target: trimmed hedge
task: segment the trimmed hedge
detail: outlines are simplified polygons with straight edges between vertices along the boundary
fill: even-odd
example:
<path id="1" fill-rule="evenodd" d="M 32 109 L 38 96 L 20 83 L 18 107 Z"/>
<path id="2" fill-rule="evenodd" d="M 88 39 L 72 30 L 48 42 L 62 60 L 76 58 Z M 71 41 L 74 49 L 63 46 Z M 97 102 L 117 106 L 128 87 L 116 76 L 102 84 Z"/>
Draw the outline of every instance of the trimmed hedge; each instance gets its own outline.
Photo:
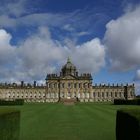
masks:
<path id="1" fill-rule="evenodd" d="M 11 109 L 0 109 L 0 140 L 19 140 L 20 122 L 20 111 Z"/>
<path id="2" fill-rule="evenodd" d="M 127 100 L 123 99 L 114 99 L 114 105 L 140 105 L 140 99 Z"/>
<path id="3" fill-rule="evenodd" d="M 137 100 L 137 105 L 140 105 L 140 98 L 135 99 Z"/>
<path id="4" fill-rule="evenodd" d="M 116 140 L 140 140 L 140 108 L 138 109 L 131 109 L 121 110 L 117 111 L 116 126 Z"/>
<path id="5" fill-rule="evenodd" d="M 12 101 L 0 100 L 0 106 L 5 105 L 23 105 L 24 103 L 24 99 L 16 99 Z"/>

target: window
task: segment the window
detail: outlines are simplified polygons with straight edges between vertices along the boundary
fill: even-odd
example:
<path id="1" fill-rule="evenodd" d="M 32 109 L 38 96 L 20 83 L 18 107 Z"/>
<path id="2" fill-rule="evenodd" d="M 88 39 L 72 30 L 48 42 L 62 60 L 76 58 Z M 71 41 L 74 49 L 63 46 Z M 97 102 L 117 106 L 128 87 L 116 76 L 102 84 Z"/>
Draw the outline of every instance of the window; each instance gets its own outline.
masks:
<path id="1" fill-rule="evenodd" d="M 54 88 L 55 84 L 53 82 L 52 84 L 52 88 Z"/>
<path id="2" fill-rule="evenodd" d="M 69 82 L 68 85 L 69 89 L 71 86 L 71 84 Z"/>
<path id="3" fill-rule="evenodd" d="M 102 97 L 104 97 L 104 92 L 102 92 Z"/>
<path id="4" fill-rule="evenodd" d="M 65 83 L 62 83 L 62 88 L 66 87 L 65 86 Z"/>
<path id="5" fill-rule="evenodd" d="M 57 83 L 54 83 L 54 88 L 57 88 Z"/>
<path id="6" fill-rule="evenodd" d="M 74 88 L 78 87 L 77 86 L 76 82 L 74 85 Z"/>
<path id="7" fill-rule="evenodd" d="M 107 98 L 108 96 L 108 91 L 106 94 Z"/>
<path id="8" fill-rule="evenodd" d="M 117 92 L 115 92 L 115 97 L 117 97 Z"/>
<path id="9" fill-rule="evenodd" d="M 130 96 L 133 96 L 133 92 L 131 90 L 130 92 Z"/>
<path id="10" fill-rule="evenodd" d="M 119 92 L 120 98 L 121 96 L 121 92 Z"/>
<path id="11" fill-rule="evenodd" d="M 86 87 L 86 83 L 83 83 L 83 87 L 85 88 Z"/>
<path id="12" fill-rule="evenodd" d="M 62 97 L 64 97 L 64 93 L 62 91 L 61 96 Z"/>

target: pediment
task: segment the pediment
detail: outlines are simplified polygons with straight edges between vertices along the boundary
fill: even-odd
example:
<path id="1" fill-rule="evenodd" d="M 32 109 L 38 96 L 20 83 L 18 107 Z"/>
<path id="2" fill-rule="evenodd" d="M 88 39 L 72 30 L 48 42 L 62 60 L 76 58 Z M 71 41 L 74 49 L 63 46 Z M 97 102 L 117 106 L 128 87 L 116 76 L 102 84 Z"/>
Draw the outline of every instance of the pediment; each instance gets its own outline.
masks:
<path id="1" fill-rule="evenodd" d="M 62 77 L 62 79 L 76 79 L 76 77 L 72 75 L 69 75 Z"/>

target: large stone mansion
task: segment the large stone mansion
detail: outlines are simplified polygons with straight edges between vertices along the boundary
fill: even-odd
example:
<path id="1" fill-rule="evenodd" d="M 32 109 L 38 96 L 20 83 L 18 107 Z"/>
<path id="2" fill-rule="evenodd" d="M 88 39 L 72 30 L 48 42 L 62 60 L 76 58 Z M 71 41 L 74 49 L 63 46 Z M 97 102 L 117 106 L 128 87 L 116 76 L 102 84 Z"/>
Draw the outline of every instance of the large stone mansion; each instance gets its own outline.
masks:
<path id="1" fill-rule="evenodd" d="M 68 57 L 67 63 L 63 66 L 61 70 L 60 75 L 54 74 L 48 74 L 46 77 L 46 85 L 38 86 L 37 85 L 35 80 L 33 85 L 29 84 L 26 84 L 22 81 L 20 85 L 19 85 L 15 83 L 11 84 L 1 83 L 0 86 L 0 99 L 8 100 L 19 99 L 23 99 L 27 102 L 57 102 L 62 100 L 65 99 L 69 100 L 70 99 L 75 99 L 80 101 L 81 102 L 93 102 L 108 101 L 112 101 L 115 99 L 131 99 L 135 98 L 135 89 L 134 84 L 128 85 L 129 84 L 124 85 L 122 84 L 112 85 L 108 84 L 108 85 L 103 84 L 97 85 L 92 83 L 93 81 L 91 74 L 87 73 L 82 73 L 84 74 L 79 75 L 77 70 L 75 66 L 74 66 L 69 58 Z"/>

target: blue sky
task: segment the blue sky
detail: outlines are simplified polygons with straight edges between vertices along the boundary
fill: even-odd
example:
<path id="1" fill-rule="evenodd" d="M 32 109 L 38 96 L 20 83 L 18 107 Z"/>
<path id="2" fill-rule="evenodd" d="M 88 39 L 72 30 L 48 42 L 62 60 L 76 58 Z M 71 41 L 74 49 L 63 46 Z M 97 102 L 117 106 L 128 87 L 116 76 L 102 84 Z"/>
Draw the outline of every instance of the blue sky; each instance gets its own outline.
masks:
<path id="1" fill-rule="evenodd" d="M 93 74 L 94 83 L 135 83 L 137 92 L 137 94 L 140 90 L 140 31 L 139 27 L 140 23 L 140 0 L 64 0 L 11 0 L 0 0 L 0 81 L 4 82 L 6 81 L 12 82 L 24 80 L 25 81 L 31 81 L 35 80 L 40 81 L 44 80 L 47 73 L 58 73 L 66 61 L 67 57 L 70 56 L 73 62 L 81 72 L 88 72 Z"/>

